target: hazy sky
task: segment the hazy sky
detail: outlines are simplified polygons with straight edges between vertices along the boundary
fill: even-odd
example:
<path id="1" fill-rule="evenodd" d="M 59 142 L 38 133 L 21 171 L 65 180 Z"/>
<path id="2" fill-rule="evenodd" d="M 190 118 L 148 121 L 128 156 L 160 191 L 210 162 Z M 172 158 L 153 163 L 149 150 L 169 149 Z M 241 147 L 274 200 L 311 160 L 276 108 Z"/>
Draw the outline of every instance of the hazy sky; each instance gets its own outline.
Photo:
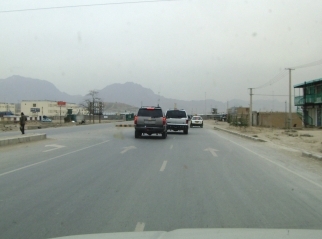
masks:
<path id="1" fill-rule="evenodd" d="M 0 79 L 6 78 L 12 75 L 18 75 L 51 81 L 61 91 L 71 94 L 85 94 L 92 89 L 101 89 L 110 84 L 116 83 L 135 82 L 167 97 L 187 100 L 198 99 L 211 98 L 217 100 L 224 101 L 236 98 L 249 100 L 249 92 L 247 88 L 261 86 L 279 74 L 287 73 L 284 68 L 304 65 L 322 59 L 322 0 L 316 0 L 262 0 L 233 1 L 215 0 L 180 0 L 172 1 L 106 5 L 98 6 L 15 12 L 0 12 Z M 135 2 L 130 0 L 46 0 L 0 0 L 0 11 L 107 3 Z M 277 95 L 288 95 L 288 74 L 272 86 L 254 90 L 254 94 L 265 94 L 273 96 L 263 96 L 255 95 L 254 98 L 276 99 L 282 101 L 286 99 Z M 322 78 L 322 64 L 313 67 L 299 68 L 292 72 L 292 85 L 313 79 Z"/>

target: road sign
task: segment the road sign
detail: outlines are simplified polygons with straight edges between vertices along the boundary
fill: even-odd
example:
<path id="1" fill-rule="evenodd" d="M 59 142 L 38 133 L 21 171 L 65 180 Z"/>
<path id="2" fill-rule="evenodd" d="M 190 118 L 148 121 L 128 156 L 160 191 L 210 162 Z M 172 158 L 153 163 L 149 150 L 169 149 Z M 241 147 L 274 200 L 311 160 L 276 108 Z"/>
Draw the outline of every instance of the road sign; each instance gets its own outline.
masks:
<path id="1" fill-rule="evenodd" d="M 58 101 L 57 104 L 59 106 L 66 106 L 66 102 L 62 101 Z"/>
<path id="2" fill-rule="evenodd" d="M 40 112 L 40 108 L 30 108 L 30 112 L 35 113 Z"/>

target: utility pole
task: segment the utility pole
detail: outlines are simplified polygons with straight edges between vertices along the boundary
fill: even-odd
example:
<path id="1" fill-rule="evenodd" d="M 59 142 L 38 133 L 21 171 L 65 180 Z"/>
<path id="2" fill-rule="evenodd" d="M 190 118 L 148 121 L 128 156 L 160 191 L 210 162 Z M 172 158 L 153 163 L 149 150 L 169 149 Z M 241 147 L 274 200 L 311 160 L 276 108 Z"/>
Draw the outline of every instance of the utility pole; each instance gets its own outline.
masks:
<path id="1" fill-rule="evenodd" d="M 229 105 L 229 101 L 227 99 L 227 109 L 226 113 L 228 114 Z"/>
<path id="2" fill-rule="evenodd" d="M 206 91 L 205 93 L 205 115 L 207 114 L 206 111 L 206 107 L 207 109 L 206 104 Z"/>
<path id="3" fill-rule="evenodd" d="M 287 127 L 287 101 L 285 101 L 285 130 Z"/>
<path id="4" fill-rule="evenodd" d="M 160 92 L 158 92 L 158 106 L 159 108 L 160 100 Z"/>
<path id="5" fill-rule="evenodd" d="M 252 91 L 253 88 L 249 88 L 250 90 L 250 100 L 249 115 L 249 126 L 252 126 L 252 94 L 253 96 Z"/>
<path id="6" fill-rule="evenodd" d="M 292 108 L 291 104 L 292 100 L 291 99 L 292 96 L 291 91 L 291 71 L 295 69 L 289 68 L 287 68 L 285 69 L 289 71 L 289 128 L 293 127 L 292 126 L 292 110 L 291 106 Z"/>

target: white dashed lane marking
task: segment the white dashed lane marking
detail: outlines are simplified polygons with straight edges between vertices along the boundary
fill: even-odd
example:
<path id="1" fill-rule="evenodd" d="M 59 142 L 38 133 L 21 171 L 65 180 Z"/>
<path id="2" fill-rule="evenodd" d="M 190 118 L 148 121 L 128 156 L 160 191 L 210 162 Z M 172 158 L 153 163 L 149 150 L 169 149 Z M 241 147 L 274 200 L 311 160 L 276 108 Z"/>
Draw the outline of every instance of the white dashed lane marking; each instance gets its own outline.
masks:
<path id="1" fill-rule="evenodd" d="M 138 222 L 136 226 L 134 231 L 136 232 L 140 232 L 144 231 L 145 223 L 141 222 Z"/>
<path id="2" fill-rule="evenodd" d="M 162 173 L 165 169 L 167 162 L 168 161 L 164 161 L 160 169 L 160 170 Z"/>

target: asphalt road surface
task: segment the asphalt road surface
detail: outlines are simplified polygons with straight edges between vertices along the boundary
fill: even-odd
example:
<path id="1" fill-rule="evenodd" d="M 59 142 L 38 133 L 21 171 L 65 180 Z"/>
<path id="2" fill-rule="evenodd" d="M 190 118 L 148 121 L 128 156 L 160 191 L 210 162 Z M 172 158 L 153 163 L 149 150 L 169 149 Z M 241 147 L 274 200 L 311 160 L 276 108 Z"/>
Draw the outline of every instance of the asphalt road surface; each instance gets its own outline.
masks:
<path id="1" fill-rule="evenodd" d="M 117 128 L 112 124 L 99 124 L 94 125 L 38 130 L 33 132 L 46 132 L 48 140 L 0 148 L 0 238 L 47 238 L 79 234 L 140 231 L 167 231 L 182 228 L 279 228 L 322 229 L 322 193 L 321 164 L 312 164 L 291 152 L 272 147 L 269 143 L 255 142 L 222 132 L 214 130 L 210 127 L 189 129 L 189 134 L 169 133 L 167 139 L 161 139 L 161 136 L 145 136 L 139 139 L 134 139 L 134 128 Z"/>

